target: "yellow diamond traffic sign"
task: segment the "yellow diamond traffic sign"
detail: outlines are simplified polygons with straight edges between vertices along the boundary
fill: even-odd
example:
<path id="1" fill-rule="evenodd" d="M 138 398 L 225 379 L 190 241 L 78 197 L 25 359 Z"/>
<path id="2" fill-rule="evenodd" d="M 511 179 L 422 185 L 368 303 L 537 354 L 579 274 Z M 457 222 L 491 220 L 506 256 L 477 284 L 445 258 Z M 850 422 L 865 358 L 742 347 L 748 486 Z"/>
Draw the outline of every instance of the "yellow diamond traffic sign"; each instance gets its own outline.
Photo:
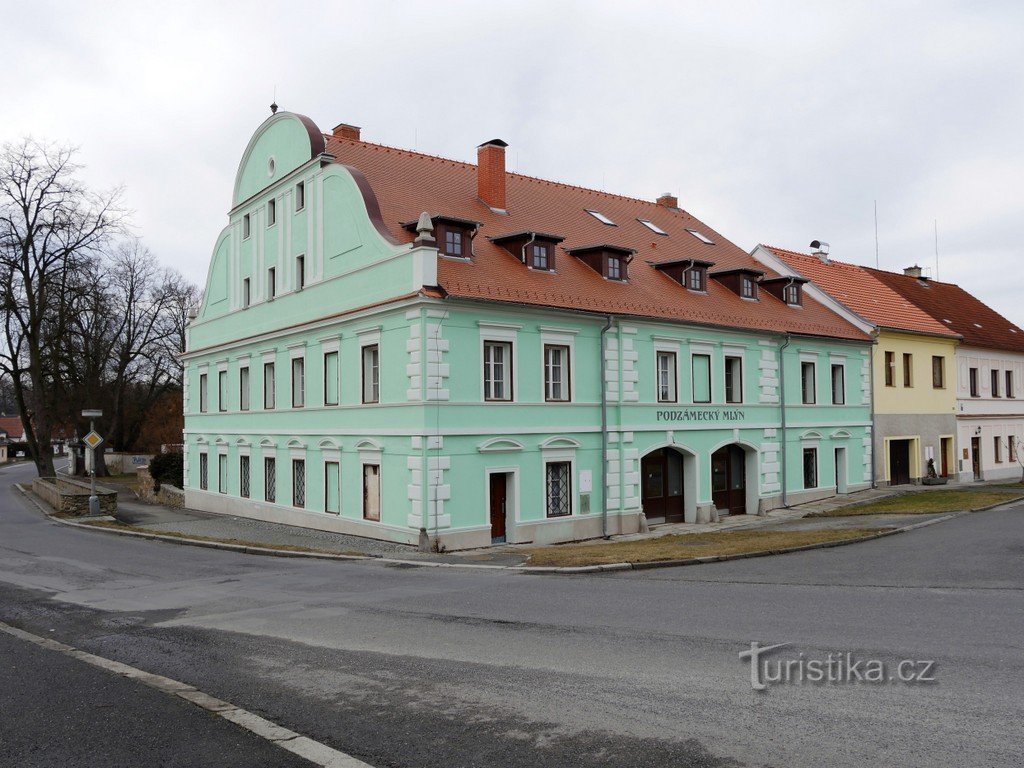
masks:
<path id="1" fill-rule="evenodd" d="M 103 441 L 105 439 L 93 430 L 84 436 L 83 440 L 89 448 L 96 449 Z"/>

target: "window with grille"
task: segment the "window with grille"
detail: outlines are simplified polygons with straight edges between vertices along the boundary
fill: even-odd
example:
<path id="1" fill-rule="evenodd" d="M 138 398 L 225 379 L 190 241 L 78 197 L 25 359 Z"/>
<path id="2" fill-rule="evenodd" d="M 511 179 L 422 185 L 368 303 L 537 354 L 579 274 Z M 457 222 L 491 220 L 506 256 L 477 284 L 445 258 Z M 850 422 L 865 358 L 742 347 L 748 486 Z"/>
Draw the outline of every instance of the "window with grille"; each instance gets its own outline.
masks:
<path id="1" fill-rule="evenodd" d="M 570 397 L 570 374 L 569 347 L 560 345 L 544 345 L 545 397 L 546 401 L 568 401 Z"/>
<path id="2" fill-rule="evenodd" d="M 303 408 L 305 403 L 304 388 L 305 379 L 304 374 L 304 358 L 294 358 L 292 361 L 292 408 Z"/>
<path id="3" fill-rule="evenodd" d="M 221 493 L 227 493 L 228 479 L 228 458 L 226 454 L 220 454 L 218 457 L 218 491 Z"/>
<path id="4" fill-rule="evenodd" d="M 676 352 L 657 352 L 657 402 L 677 402 L 676 375 Z"/>
<path id="5" fill-rule="evenodd" d="M 547 517 L 571 516 L 571 462 L 549 462 L 546 466 L 546 507 Z"/>
<path id="6" fill-rule="evenodd" d="M 511 372 L 512 344 L 508 342 L 496 342 L 486 341 L 484 345 L 484 399 L 490 401 L 510 401 L 512 397 Z"/>
<path id="7" fill-rule="evenodd" d="M 250 378 L 248 366 L 244 366 L 239 369 L 239 396 L 240 410 L 247 411 L 250 409 Z"/>
<path id="8" fill-rule="evenodd" d="M 264 363 L 264 409 L 275 409 L 276 396 L 275 367 L 275 363 Z"/>
<path id="9" fill-rule="evenodd" d="M 204 452 L 199 454 L 199 488 L 203 490 L 208 490 L 208 454 Z"/>
<path id="10" fill-rule="evenodd" d="M 711 373 L 710 356 L 705 354 L 694 354 L 691 358 L 693 398 L 693 403 L 711 403 Z"/>
<path id="11" fill-rule="evenodd" d="M 276 459 L 273 457 L 264 457 L 264 478 L 265 500 L 269 502 L 276 502 Z"/>
<path id="12" fill-rule="evenodd" d="M 324 353 L 324 405 L 339 405 L 339 400 L 340 379 L 339 362 L 339 352 L 334 352 Z"/>
<path id="13" fill-rule="evenodd" d="M 208 408 L 208 377 L 205 373 L 200 375 L 199 380 L 199 410 L 203 413 L 207 412 Z"/>
<path id="14" fill-rule="evenodd" d="M 379 403 L 379 345 L 369 345 L 362 348 L 363 399 L 363 403 Z"/>
<path id="15" fill-rule="evenodd" d="M 301 459 L 292 459 L 292 484 L 293 506 L 301 508 L 305 506 L 305 495 L 306 481 L 305 460 Z"/>
<path id="16" fill-rule="evenodd" d="M 815 363 L 811 362 L 801 362 L 802 403 L 807 404 L 816 404 L 816 378 Z"/>
<path id="17" fill-rule="evenodd" d="M 832 397 L 832 404 L 839 405 L 845 404 L 845 367 L 841 364 L 832 364 L 831 369 Z"/>
<path id="18" fill-rule="evenodd" d="M 244 455 L 239 457 L 239 495 L 244 498 L 250 498 L 250 456 Z"/>
<path id="19" fill-rule="evenodd" d="M 742 372 L 742 358 L 728 355 L 725 359 L 725 398 L 727 403 L 741 403 L 743 399 Z"/>
<path id="20" fill-rule="evenodd" d="M 324 495 L 325 507 L 325 512 L 335 514 L 340 514 L 340 462 L 328 462 L 324 463 L 325 471 Z"/>

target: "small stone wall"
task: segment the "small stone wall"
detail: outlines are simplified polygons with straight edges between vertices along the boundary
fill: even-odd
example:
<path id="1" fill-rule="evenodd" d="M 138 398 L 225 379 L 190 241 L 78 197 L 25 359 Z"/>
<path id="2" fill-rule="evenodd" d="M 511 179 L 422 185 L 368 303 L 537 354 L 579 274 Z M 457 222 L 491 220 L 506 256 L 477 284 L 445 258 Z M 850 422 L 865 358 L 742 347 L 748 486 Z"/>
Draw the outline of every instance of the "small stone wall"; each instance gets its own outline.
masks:
<path id="1" fill-rule="evenodd" d="M 33 480 L 32 487 L 35 494 L 49 504 L 55 511 L 73 516 L 89 515 L 89 498 L 91 494 L 90 484 L 62 477 L 60 478 L 37 478 Z M 117 510 L 117 491 L 97 486 L 96 492 L 99 501 L 100 515 L 114 515 Z"/>
<path id="2" fill-rule="evenodd" d="M 172 485 L 162 483 L 159 491 L 154 491 L 154 481 L 147 467 L 142 467 L 137 470 L 137 491 L 141 499 L 150 503 L 154 503 L 176 508 L 184 508 L 184 491 Z"/>

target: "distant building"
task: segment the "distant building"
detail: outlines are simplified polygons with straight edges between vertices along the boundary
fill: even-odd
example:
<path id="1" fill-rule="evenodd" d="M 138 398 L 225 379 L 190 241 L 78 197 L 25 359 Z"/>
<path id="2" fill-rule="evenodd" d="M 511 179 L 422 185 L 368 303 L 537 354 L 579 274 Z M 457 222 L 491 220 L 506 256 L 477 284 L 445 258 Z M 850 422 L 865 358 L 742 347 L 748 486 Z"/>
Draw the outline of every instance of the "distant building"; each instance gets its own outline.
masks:
<path id="1" fill-rule="evenodd" d="M 957 330 L 937 319 L 892 288 L 877 271 L 831 259 L 822 249 L 812 255 L 759 244 L 751 254 L 764 265 L 783 273 L 811 280 L 804 289 L 876 339 L 872 360 L 873 376 L 875 481 L 880 485 L 900 485 L 919 481 L 927 472 L 927 461 L 932 458 L 937 476 L 957 478 L 957 411 L 955 349 L 961 337 Z"/>
<path id="2" fill-rule="evenodd" d="M 922 275 L 919 267 L 911 267 L 901 274 L 876 270 L 868 270 L 879 280 L 962 338 L 956 349 L 955 366 L 950 372 L 949 389 L 956 394 L 956 417 L 959 451 L 957 466 L 960 480 L 1020 479 L 1024 430 L 1024 331 L 957 285 L 933 280 Z"/>
<path id="3" fill-rule="evenodd" d="M 870 337 L 805 288 L 804 279 L 766 267 L 682 208 L 671 194 L 645 201 L 505 172 L 505 143 L 495 139 L 479 146 L 477 165 L 372 144 L 346 124 L 325 135 L 308 117 L 278 111 L 255 131 L 239 163 L 227 225 L 214 244 L 202 308 L 188 328 L 185 368 L 185 505 L 194 508 L 412 543 L 428 538 L 449 549 L 503 542 L 553 542 L 636 531 L 646 522 L 710 520 L 725 514 L 746 514 L 868 487 L 872 478 Z"/>

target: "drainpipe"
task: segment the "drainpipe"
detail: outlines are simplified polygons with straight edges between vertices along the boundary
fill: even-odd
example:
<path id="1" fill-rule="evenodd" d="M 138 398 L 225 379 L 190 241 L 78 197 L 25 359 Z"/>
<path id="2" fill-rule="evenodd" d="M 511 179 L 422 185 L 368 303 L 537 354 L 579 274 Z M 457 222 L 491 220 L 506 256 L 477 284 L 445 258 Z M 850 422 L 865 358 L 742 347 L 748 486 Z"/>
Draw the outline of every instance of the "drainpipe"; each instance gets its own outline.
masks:
<path id="1" fill-rule="evenodd" d="M 874 404 L 874 354 L 875 350 L 872 348 L 869 354 L 869 377 L 870 381 L 869 392 L 869 402 L 871 414 L 871 441 L 870 445 L 871 449 L 871 488 L 877 488 L 876 477 L 876 451 L 875 447 L 876 427 L 876 414 Z M 874 343 L 877 344 L 877 336 Z"/>
<path id="2" fill-rule="evenodd" d="M 789 345 L 791 341 L 790 335 L 786 333 L 785 342 L 779 347 L 779 379 L 780 385 L 781 437 L 782 506 L 788 508 L 787 477 L 787 431 L 785 383 L 785 369 L 783 355 L 784 351 Z"/>
<path id="3" fill-rule="evenodd" d="M 606 322 L 601 330 L 599 339 L 600 343 L 600 353 L 599 357 L 601 390 L 601 429 L 602 447 L 601 460 L 602 474 L 601 478 L 602 488 L 602 537 L 608 540 L 608 489 L 607 485 L 608 469 L 608 413 L 607 384 L 605 374 L 605 358 L 606 352 L 604 343 L 606 332 L 611 328 L 613 321 L 613 316 L 609 314 L 606 318 Z"/>
<path id="4" fill-rule="evenodd" d="M 529 266 L 527 259 L 527 250 L 531 244 L 533 244 L 536 240 L 536 233 L 530 232 L 530 239 L 522 246 L 521 253 L 521 258 L 524 265 Z"/>

